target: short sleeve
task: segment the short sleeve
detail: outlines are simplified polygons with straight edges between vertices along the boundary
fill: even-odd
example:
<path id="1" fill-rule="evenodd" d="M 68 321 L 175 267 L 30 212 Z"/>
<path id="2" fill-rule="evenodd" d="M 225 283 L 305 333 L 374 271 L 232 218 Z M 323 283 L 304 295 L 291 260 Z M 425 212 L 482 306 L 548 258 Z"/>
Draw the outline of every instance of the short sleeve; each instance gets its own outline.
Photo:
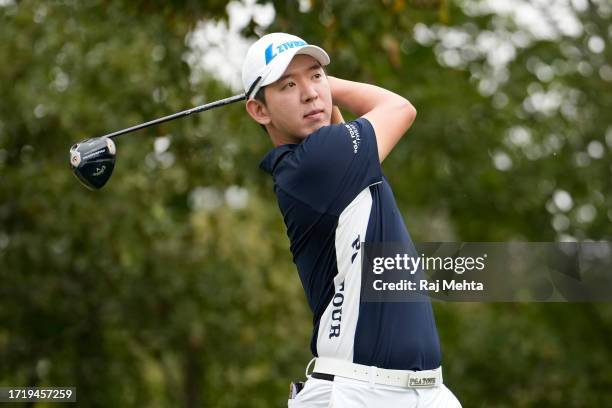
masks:
<path id="1" fill-rule="evenodd" d="M 332 213 L 339 215 L 348 204 L 365 188 L 381 181 L 382 175 L 374 130 L 369 121 L 363 117 L 351 122 L 323 127 L 310 135 L 294 150 L 294 154 L 283 161 L 283 166 L 289 166 L 291 171 L 278 172 L 280 176 L 276 181 L 277 185 L 288 194 L 322 213 Z"/>

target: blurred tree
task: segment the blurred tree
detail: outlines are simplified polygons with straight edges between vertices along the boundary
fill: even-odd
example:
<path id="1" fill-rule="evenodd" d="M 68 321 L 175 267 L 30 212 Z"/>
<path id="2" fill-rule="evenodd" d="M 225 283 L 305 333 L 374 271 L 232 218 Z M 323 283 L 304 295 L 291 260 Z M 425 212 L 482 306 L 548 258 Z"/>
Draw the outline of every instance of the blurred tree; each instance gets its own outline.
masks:
<path id="1" fill-rule="evenodd" d="M 267 175 L 254 169 L 271 144 L 237 105 L 159 126 L 118 140 L 118 164 L 112 180 L 101 193 L 83 190 L 67 169 L 67 150 L 71 143 L 229 95 L 233 91 L 206 72 L 194 81 L 187 38 L 200 21 L 229 20 L 225 1 L 60 2 L 5 1 L 0 6 L 0 138 L 0 382 L 7 385 L 76 385 L 80 406 L 283 406 L 287 381 L 300 375 L 309 356 L 310 317 L 288 250 L 288 243 Z M 408 96 L 420 112 L 416 124 L 383 166 L 415 240 L 502 241 L 506 240 L 611 239 L 612 128 L 605 112 L 611 109 L 610 7 L 605 1 L 551 3 L 549 11 L 521 0 L 512 8 L 493 9 L 489 2 L 428 0 L 365 2 L 274 1 L 275 19 L 268 28 L 252 16 L 241 32 L 250 38 L 265 31 L 287 30 L 325 47 L 332 55 L 332 75 L 376 83 Z M 609 334 L 612 329 L 612 309 L 607 304 L 435 304 L 442 339 L 446 380 L 466 406 L 602 406 L 612 397 Z M 536 17 L 529 26 L 517 17 L 517 12 Z"/>

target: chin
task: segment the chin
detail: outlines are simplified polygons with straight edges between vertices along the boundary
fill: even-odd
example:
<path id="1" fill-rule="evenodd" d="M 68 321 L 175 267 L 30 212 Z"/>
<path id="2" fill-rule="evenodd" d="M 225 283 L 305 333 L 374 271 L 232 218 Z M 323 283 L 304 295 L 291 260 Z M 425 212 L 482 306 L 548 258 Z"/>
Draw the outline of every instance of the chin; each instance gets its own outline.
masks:
<path id="1" fill-rule="evenodd" d="M 298 131 L 294 131 L 293 134 L 298 138 L 302 140 L 304 139 L 312 133 L 313 133 L 323 127 L 331 124 L 330 118 L 326 120 L 322 120 L 316 123 L 313 123 L 308 126 L 303 128 Z"/>
<path id="2" fill-rule="evenodd" d="M 328 126 L 332 123 L 331 122 L 328 118 L 327 120 L 322 120 L 322 121 L 312 125 L 309 129 L 308 131 L 307 129 L 308 134 L 312 133 L 318 130 L 323 127 Z"/>
<path id="3" fill-rule="evenodd" d="M 321 123 L 322 124 L 318 124 L 309 128 L 304 131 L 304 136 L 301 138 L 305 138 L 312 133 L 316 132 L 316 131 L 325 126 L 326 126 L 325 124 Z"/>

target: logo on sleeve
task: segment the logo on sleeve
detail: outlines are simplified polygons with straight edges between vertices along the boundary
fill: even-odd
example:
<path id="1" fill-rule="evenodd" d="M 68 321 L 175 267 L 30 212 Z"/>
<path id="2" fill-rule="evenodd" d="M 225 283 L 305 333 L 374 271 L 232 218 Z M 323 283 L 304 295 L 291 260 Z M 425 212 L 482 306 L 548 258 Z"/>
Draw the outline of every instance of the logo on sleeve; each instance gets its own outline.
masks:
<path id="1" fill-rule="evenodd" d="M 354 154 L 357 154 L 359 147 L 361 141 L 359 132 L 356 126 L 352 123 L 344 124 L 348 131 L 352 141 Z"/>

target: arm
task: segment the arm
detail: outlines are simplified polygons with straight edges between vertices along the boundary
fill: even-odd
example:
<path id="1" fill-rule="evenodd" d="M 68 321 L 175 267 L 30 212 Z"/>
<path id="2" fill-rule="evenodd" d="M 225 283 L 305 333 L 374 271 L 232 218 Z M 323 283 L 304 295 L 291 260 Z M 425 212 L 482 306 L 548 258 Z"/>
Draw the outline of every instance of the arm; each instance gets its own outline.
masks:
<path id="1" fill-rule="evenodd" d="M 373 85 L 345 80 L 328 76 L 333 102 L 359 116 L 365 117 L 372 125 L 375 131 L 380 163 L 384 160 L 395 146 L 406 131 L 410 128 L 416 117 L 416 110 L 408 100 L 392 92 Z"/>

